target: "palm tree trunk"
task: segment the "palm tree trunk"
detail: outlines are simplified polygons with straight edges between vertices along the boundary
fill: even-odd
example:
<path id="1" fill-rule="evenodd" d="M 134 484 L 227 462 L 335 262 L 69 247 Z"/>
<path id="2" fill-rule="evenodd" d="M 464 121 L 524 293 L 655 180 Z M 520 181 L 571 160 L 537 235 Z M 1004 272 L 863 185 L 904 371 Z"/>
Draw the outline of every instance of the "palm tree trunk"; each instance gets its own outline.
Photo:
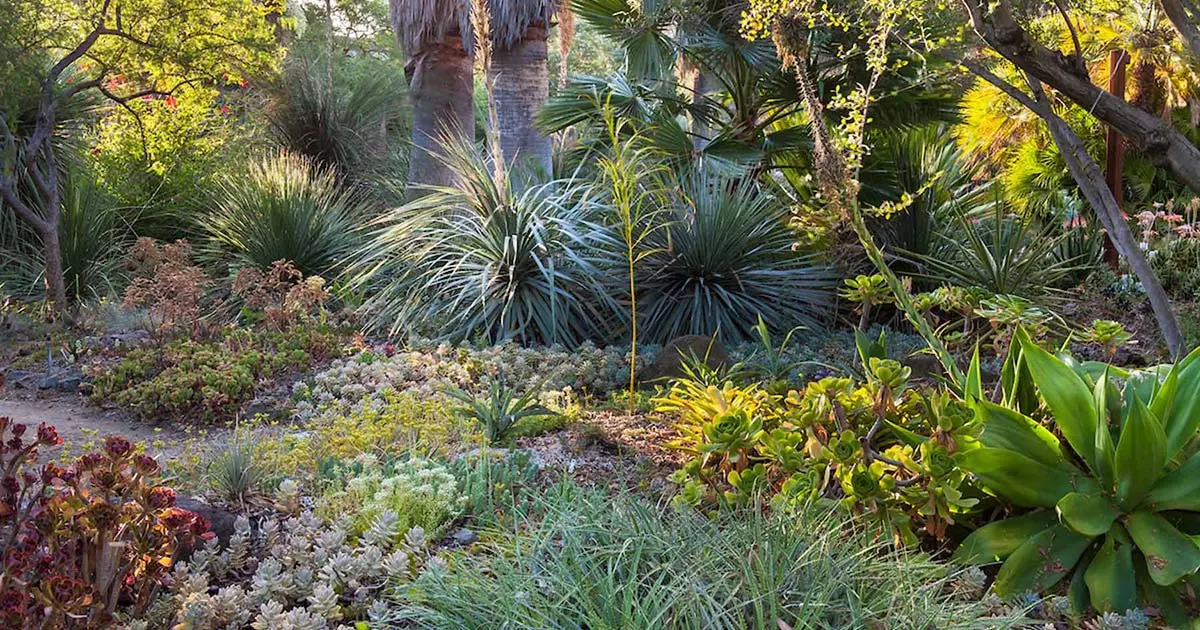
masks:
<path id="1" fill-rule="evenodd" d="M 547 63 L 547 29 L 544 22 L 537 22 L 528 27 L 521 39 L 508 48 L 495 50 L 489 76 L 495 83 L 501 148 L 505 161 L 511 165 L 531 167 L 536 174 L 546 177 L 552 175 L 551 139 L 538 133 L 534 126 L 534 119 L 549 95 L 549 79 Z"/>
<path id="2" fill-rule="evenodd" d="M 421 194 L 412 187 L 426 186 L 449 186 L 454 184 L 454 174 L 439 157 L 442 138 L 450 134 L 460 134 L 468 138 L 474 135 L 473 66 L 472 57 L 464 46 L 461 36 L 448 34 L 441 41 L 427 46 L 413 55 L 409 63 L 411 69 L 410 94 L 413 116 L 413 151 L 411 156 L 408 183 L 412 194 Z"/>

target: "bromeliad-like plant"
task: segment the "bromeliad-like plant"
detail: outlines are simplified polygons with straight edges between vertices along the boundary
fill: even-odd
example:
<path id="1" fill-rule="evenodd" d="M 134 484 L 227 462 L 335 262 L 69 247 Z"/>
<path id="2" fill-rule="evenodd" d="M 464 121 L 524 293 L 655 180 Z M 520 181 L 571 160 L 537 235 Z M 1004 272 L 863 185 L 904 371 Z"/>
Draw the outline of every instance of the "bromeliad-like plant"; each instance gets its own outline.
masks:
<path id="1" fill-rule="evenodd" d="M 955 458 L 991 492 L 1018 507 L 1036 511 L 990 524 L 971 534 L 954 555 L 958 562 L 977 564 L 1004 560 L 992 588 L 1003 598 L 1048 589 L 1073 573 L 1069 591 L 1077 610 L 1121 611 L 1140 606 L 1153 606 L 1176 628 L 1189 618 L 1180 593 L 1198 586 L 1196 572 L 1200 565 L 1200 456 L 1190 447 L 1200 425 L 1200 351 L 1171 366 L 1131 373 L 1101 364 L 1079 364 L 1044 351 L 1021 329 L 1017 334 L 1023 371 L 1036 385 L 1055 432 L 1021 412 L 981 400 L 973 402 L 982 429 L 978 448 L 965 450 Z"/>

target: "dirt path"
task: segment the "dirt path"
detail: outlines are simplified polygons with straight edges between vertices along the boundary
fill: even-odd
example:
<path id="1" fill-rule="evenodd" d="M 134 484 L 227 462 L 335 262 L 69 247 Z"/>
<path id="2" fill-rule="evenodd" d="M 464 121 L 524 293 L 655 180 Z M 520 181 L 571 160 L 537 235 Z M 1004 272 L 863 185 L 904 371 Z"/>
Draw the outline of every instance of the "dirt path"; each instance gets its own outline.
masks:
<path id="1" fill-rule="evenodd" d="M 15 421 L 34 427 L 43 422 L 53 425 L 74 454 L 79 454 L 82 450 L 109 435 L 120 435 L 136 443 L 143 443 L 150 454 L 172 457 L 182 450 L 183 443 L 189 436 L 183 431 L 170 425 L 156 426 L 131 419 L 121 412 L 113 410 L 107 411 L 87 404 L 77 396 L 65 394 L 47 397 L 20 397 L 11 395 L 0 397 L 0 417 L 8 417 Z"/>

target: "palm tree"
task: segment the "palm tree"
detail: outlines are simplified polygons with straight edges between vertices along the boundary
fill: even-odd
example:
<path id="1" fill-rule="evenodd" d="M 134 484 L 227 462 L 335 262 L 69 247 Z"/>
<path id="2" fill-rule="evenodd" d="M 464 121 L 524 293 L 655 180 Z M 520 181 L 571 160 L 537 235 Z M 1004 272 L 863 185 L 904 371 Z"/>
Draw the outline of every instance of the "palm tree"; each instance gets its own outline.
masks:
<path id="1" fill-rule="evenodd" d="M 410 84 L 410 96 L 413 112 L 413 148 L 408 179 L 409 186 L 447 186 L 454 182 L 454 174 L 440 157 L 440 139 L 447 133 L 471 138 L 474 132 L 473 73 L 473 57 L 466 3 L 458 0 L 389 0 L 393 28 L 408 59 L 406 70 Z"/>
<path id="2" fill-rule="evenodd" d="M 551 140 L 536 130 L 533 122 L 539 110 L 549 97 L 549 79 L 547 61 L 547 39 L 551 18 L 562 4 L 561 0 L 487 0 L 491 16 L 492 37 L 495 48 L 487 79 L 494 84 L 500 141 L 503 157 L 506 162 L 529 167 L 548 176 L 551 171 Z"/>

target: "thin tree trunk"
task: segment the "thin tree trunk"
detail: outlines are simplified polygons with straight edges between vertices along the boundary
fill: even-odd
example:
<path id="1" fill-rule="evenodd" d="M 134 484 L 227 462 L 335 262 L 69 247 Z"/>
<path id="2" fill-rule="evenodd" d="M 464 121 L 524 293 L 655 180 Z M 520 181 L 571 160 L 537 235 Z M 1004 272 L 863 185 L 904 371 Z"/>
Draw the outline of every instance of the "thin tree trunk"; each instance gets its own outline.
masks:
<path id="1" fill-rule="evenodd" d="M 58 231 L 58 220 L 53 222 L 53 229 L 41 234 L 43 242 L 45 261 L 45 274 L 46 296 L 52 303 L 54 312 L 66 319 L 68 312 L 68 305 L 60 239 Z"/>
<path id="2" fill-rule="evenodd" d="M 503 157 L 508 164 L 532 169 L 535 175 L 545 178 L 552 175 L 551 138 L 538 133 L 533 122 L 549 95 L 549 79 L 547 63 L 547 30 L 545 24 L 539 22 L 530 26 L 520 40 L 507 49 L 498 49 L 494 52 L 489 77 L 494 80 L 498 111 L 498 119 Z"/>
<path id="3" fill-rule="evenodd" d="M 429 46 L 413 55 L 410 61 L 411 69 L 410 96 L 413 114 L 413 144 L 408 181 L 411 195 L 420 193 L 419 186 L 452 186 L 456 176 L 440 158 L 442 139 L 456 135 L 472 138 L 474 134 L 473 62 L 459 35 L 447 35 L 441 42 Z"/>

